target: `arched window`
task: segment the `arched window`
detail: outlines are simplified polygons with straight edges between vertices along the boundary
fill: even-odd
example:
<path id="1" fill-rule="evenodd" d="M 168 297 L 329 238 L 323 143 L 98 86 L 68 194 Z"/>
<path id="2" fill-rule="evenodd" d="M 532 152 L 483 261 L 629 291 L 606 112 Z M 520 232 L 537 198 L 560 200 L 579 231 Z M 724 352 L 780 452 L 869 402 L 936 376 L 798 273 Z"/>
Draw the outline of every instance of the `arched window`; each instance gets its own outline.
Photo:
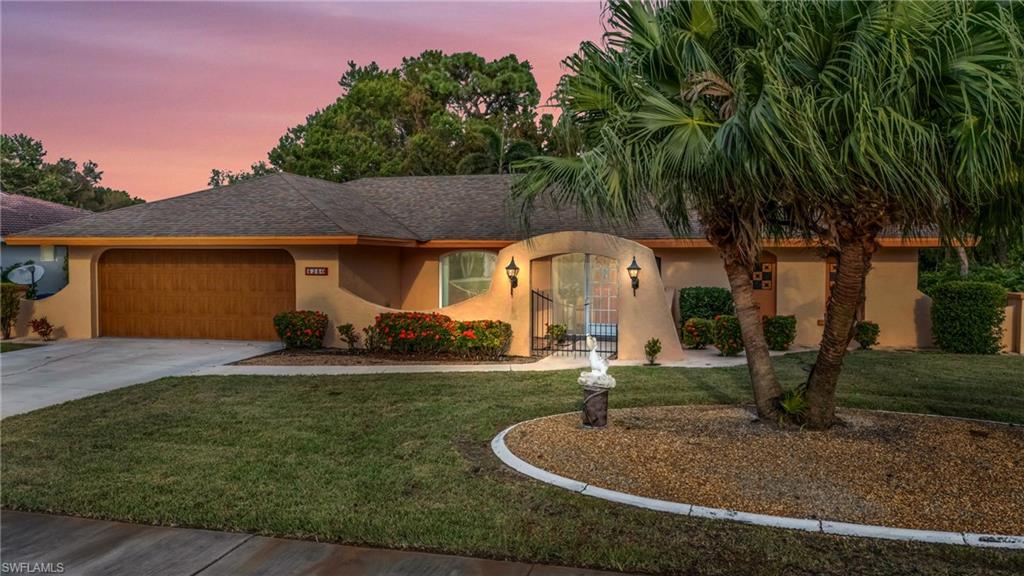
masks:
<path id="1" fill-rule="evenodd" d="M 496 264 L 496 254 L 490 252 L 476 251 L 462 251 L 443 255 L 440 261 L 440 307 L 452 305 L 485 292 L 489 289 Z"/>

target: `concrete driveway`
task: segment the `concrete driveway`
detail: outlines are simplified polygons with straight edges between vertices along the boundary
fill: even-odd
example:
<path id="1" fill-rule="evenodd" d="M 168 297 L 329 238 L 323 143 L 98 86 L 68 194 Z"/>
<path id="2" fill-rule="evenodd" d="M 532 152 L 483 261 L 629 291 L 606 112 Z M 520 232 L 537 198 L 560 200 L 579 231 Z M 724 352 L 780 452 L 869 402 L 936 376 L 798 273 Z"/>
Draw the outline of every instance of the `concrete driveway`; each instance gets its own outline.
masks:
<path id="1" fill-rule="evenodd" d="M 0 358 L 0 411 L 4 417 L 167 376 L 182 375 L 279 349 L 280 343 L 212 340 L 178 340 L 99 338 L 88 340 L 67 340 L 40 347 L 4 353 Z"/>

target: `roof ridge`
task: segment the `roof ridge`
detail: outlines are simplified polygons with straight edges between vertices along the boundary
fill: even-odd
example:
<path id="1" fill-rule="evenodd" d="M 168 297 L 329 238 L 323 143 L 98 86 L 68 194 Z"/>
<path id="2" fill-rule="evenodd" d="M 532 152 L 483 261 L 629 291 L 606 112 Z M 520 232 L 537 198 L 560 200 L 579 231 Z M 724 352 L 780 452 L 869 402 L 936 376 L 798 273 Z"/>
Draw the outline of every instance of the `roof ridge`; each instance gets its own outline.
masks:
<path id="1" fill-rule="evenodd" d="M 280 177 L 289 187 L 303 198 L 308 204 L 314 208 L 324 216 L 328 222 L 335 226 L 340 232 L 350 234 L 352 233 L 345 229 L 316 203 L 314 202 L 292 182 L 285 176 L 292 176 L 294 175 L 284 172 L 279 172 L 275 174 Z"/>
<path id="2" fill-rule="evenodd" d="M 362 200 L 368 203 L 391 219 L 392 222 L 396 223 L 411 234 L 410 235 L 418 241 L 424 241 L 424 238 L 416 231 L 411 228 L 401 219 L 382 207 L 371 198 L 369 198 L 353 189 L 348 191 L 351 194 L 355 194 Z M 343 183 L 335 183 L 338 187 L 345 188 L 348 183 L 358 181 L 358 179 Z"/>

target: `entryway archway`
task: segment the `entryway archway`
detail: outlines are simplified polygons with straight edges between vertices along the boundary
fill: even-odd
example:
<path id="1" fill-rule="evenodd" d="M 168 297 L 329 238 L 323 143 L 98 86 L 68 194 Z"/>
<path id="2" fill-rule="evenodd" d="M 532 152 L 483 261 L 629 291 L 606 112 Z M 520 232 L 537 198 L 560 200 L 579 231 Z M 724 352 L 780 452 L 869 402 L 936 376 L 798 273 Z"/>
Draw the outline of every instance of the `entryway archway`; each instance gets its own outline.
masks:
<path id="1" fill-rule="evenodd" d="M 550 258 L 550 281 L 546 287 L 532 287 L 531 323 L 533 327 L 532 351 L 536 354 L 584 355 L 589 351 L 585 341 L 588 334 L 596 339 L 598 352 L 607 357 L 618 353 L 618 284 L 616 276 L 618 264 L 617 259 L 580 252 L 556 255 Z"/>

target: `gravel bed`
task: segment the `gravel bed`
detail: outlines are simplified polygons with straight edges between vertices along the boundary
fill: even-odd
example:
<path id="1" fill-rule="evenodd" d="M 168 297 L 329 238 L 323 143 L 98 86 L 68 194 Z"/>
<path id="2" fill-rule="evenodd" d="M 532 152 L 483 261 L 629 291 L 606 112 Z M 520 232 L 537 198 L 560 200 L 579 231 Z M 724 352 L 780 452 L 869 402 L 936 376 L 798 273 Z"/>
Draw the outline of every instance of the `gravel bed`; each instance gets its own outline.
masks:
<path id="1" fill-rule="evenodd" d="M 250 358 L 233 363 L 237 365 L 280 366 L 336 366 L 387 365 L 403 364 L 409 365 L 452 364 L 518 364 L 534 362 L 539 358 L 510 356 L 497 360 L 486 360 L 468 359 L 454 355 L 417 356 L 397 354 L 353 352 L 344 349 L 324 348 L 316 350 L 285 349 Z"/>
<path id="2" fill-rule="evenodd" d="M 597 486 L 658 499 L 765 514 L 923 529 L 1024 535 L 1024 428 L 953 419 L 841 409 L 842 425 L 825 432 L 782 430 L 756 422 L 744 407 L 689 406 L 611 410 L 606 430 L 582 430 L 578 414 L 561 415 L 523 424 L 511 431 L 505 441 L 512 452 L 528 462 L 551 472 Z"/>

